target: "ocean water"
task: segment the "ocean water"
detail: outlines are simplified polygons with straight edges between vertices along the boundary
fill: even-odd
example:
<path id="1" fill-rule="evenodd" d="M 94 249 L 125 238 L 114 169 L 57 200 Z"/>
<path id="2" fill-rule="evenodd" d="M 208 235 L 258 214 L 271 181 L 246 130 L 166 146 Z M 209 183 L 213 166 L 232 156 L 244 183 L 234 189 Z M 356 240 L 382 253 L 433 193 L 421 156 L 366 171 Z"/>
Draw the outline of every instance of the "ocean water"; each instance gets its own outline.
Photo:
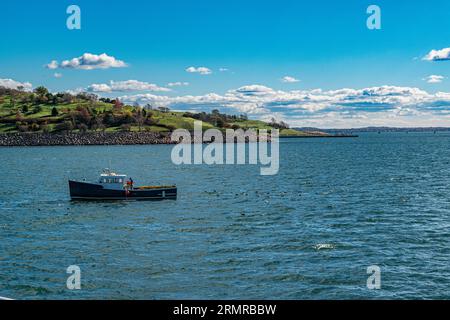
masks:
<path id="1" fill-rule="evenodd" d="M 274 176 L 261 176 L 256 165 L 190 165 L 175 166 L 170 161 L 171 146 L 162 145 L 140 146 L 89 146 L 0 148 L 0 295 L 20 299 L 361 299 L 450 298 L 450 133 L 374 133 L 346 139 L 283 139 L 280 144 L 280 172 Z M 137 184 L 177 183 L 179 195 L 177 201 L 141 202 L 70 202 L 68 193 L 67 178 L 97 179 L 98 172 L 111 162 L 112 167 L 132 177 Z M 72 264 L 81 268 L 81 290 L 66 289 L 67 269 Z M 381 267 L 381 290 L 367 289 L 367 267 L 372 265 Z"/>

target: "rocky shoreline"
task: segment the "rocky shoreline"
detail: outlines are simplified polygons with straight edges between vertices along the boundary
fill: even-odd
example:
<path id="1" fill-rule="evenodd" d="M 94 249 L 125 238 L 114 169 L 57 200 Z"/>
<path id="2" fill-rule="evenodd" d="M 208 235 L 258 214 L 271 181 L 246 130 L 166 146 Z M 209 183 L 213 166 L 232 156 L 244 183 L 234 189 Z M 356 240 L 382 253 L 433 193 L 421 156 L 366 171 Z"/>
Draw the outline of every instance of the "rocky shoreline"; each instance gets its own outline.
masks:
<path id="1" fill-rule="evenodd" d="M 171 140 L 171 134 L 168 132 L 161 133 L 144 131 L 140 132 L 128 132 L 124 131 L 116 132 L 104 132 L 97 131 L 81 133 L 79 132 L 61 133 L 43 133 L 39 132 L 27 133 L 6 133 L 0 134 L 0 147 L 27 146 L 59 146 L 82 145 L 139 145 L 162 144 L 175 144 L 179 142 Z M 282 136 L 279 138 L 325 138 L 348 137 L 358 137 L 351 135 L 305 135 L 303 136 Z M 192 136 L 191 143 L 205 143 L 200 139 L 198 142 L 196 137 Z M 263 139 L 259 137 L 255 139 L 262 141 L 271 141 L 270 136 Z M 235 142 L 235 139 L 228 141 L 224 136 L 224 143 Z M 248 137 L 246 137 L 245 142 L 249 142 Z"/>
<path id="2" fill-rule="evenodd" d="M 171 140 L 169 134 L 153 132 L 89 132 L 85 133 L 14 133 L 0 134 L 0 146 L 51 146 L 74 145 L 134 145 L 157 144 L 175 144 Z"/>

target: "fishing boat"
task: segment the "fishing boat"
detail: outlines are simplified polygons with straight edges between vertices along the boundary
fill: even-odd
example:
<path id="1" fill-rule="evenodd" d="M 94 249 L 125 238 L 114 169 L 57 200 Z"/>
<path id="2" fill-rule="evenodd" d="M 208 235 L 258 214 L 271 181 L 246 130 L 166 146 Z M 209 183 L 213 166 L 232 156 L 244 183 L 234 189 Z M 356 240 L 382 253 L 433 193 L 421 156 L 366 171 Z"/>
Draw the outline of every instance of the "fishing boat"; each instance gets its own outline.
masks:
<path id="1" fill-rule="evenodd" d="M 68 180 L 69 184 L 70 196 L 72 200 L 153 200 L 176 199 L 177 195 L 177 187 L 174 185 L 162 186 L 134 186 L 134 182 L 131 178 L 127 179 L 127 176 L 123 174 L 119 174 L 109 169 L 104 169 L 96 183 L 91 182 Z"/>

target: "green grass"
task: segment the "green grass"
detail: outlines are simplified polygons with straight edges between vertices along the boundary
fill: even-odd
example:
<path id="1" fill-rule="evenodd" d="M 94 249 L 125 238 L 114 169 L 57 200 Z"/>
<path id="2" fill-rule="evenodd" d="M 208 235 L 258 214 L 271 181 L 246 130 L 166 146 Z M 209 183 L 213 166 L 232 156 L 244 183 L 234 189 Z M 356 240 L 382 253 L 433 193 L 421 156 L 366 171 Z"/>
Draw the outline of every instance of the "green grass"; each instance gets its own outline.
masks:
<path id="1" fill-rule="evenodd" d="M 303 136 L 308 135 L 304 132 L 298 131 L 299 130 L 289 129 L 283 129 L 281 130 L 280 131 L 280 136 Z"/>
<path id="2" fill-rule="evenodd" d="M 17 126 L 8 124 L 0 123 L 0 132 L 3 133 L 14 132 L 16 131 L 16 127 Z"/>
<path id="3" fill-rule="evenodd" d="M 230 124 L 233 125 L 238 125 L 240 128 L 245 129 L 250 129 L 248 128 L 257 129 L 268 129 L 268 130 L 272 129 L 272 127 L 266 123 L 262 121 L 256 120 L 239 120 L 241 121 L 237 121 Z"/>
<path id="4" fill-rule="evenodd" d="M 169 112 L 165 113 L 158 111 L 152 111 L 152 118 L 156 120 L 158 125 L 169 127 L 173 127 L 178 129 L 182 129 L 193 130 L 194 126 L 195 119 L 187 117 L 183 117 L 183 112 Z M 209 129 L 215 127 L 209 123 L 203 122 L 202 127 L 203 130 Z"/>
<path id="5" fill-rule="evenodd" d="M 149 126 L 144 130 L 148 130 L 156 132 L 168 132 L 168 129 L 163 127 L 157 126 Z"/>

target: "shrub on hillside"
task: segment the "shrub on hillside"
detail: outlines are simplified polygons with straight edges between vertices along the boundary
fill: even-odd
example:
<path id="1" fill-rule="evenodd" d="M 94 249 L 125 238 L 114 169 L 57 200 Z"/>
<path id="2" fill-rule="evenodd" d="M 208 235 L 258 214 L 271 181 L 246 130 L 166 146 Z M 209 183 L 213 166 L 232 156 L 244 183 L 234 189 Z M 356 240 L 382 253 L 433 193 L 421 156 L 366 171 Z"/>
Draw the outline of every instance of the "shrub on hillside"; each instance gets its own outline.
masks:
<path id="1" fill-rule="evenodd" d="M 57 111 L 56 107 L 53 107 L 51 111 L 52 118 L 53 117 L 59 116 L 58 115 L 58 109 Z"/>
<path id="2" fill-rule="evenodd" d="M 32 111 L 34 114 L 42 112 L 42 106 L 38 105 L 36 105 L 33 109 L 33 111 Z"/>
<path id="3" fill-rule="evenodd" d="M 31 131 L 38 131 L 40 130 L 40 126 L 36 123 L 32 123 L 31 127 Z"/>
<path id="4" fill-rule="evenodd" d="M 155 125 L 159 122 L 157 121 L 150 116 L 149 116 L 145 119 L 144 124 L 151 126 L 151 125 Z"/>
<path id="5" fill-rule="evenodd" d="M 122 124 L 120 127 L 121 131 L 125 131 L 127 132 L 131 130 L 131 126 L 128 124 Z"/>
<path id="6" fill-rule="evenodd" d="M 82 123 L 78 125 L 78 127 L 79 131 L 83 133 L 87 132 L 88 128 L 88 126 L 86 124 Z"/>
<path id="7" fill-rule="evenodd" d="M 27 123 L 21 122 L 19 121 L 15 123 L 17 130 L 20 132 L 26 132 L 28 131 L 28 127 Z"/>
<path id="8" fill-rule="evenodd" d="M 172 132 L 173 131 L 177 129 L 175 126 L 171 125 L 165 125 L 165 126 L 168 130 Z"/>
<path id="9" fill-rule="evenodd" d="M 49 133 L 50 131 L 50 129 L 48 125 L 46 124 L 42 125 L 41 126 L 41 130 L 45 133 Z"/>
<path id="10" fill-rule="evenodd" d="M 111 126 L 115 124 L 115 118 L 113 114 L 109 112 L 107 112 L 104 117 L 103 120 L 103 124 L 105 124 L 107 126 Z"/>
<path id="11" fill-rule="evenodd" d="M 73 129 L 73 126 L 71 122 L 67 121 L 61 123 L 59 123 L 55 125 L 54 130 L 57 131 L 69 131 Z"/>

